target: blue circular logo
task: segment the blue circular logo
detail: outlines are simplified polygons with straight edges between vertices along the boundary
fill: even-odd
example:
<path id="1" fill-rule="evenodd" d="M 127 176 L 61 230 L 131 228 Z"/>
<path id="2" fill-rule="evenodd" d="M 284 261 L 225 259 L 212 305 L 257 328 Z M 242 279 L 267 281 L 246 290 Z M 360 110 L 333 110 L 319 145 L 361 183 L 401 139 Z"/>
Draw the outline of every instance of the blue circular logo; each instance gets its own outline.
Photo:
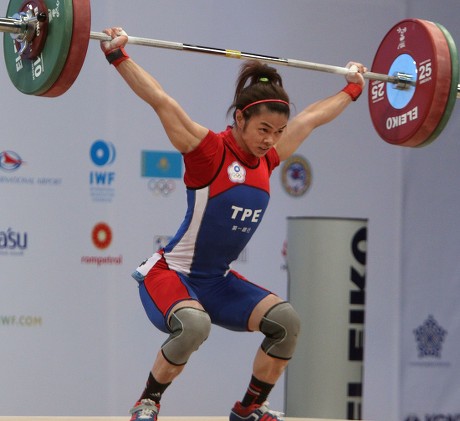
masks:
<path id="1" fill-rule="evenodd" d="M 112 164 L 114 162 L 116 155 L 116 151 L 114 146 L 112 143 L 101 140 L 96 140 L 98 141 L 94 142 L 91 148 L 90 153 L 91 158 L 94 164 L 98 166 L 103 166 Z"/>

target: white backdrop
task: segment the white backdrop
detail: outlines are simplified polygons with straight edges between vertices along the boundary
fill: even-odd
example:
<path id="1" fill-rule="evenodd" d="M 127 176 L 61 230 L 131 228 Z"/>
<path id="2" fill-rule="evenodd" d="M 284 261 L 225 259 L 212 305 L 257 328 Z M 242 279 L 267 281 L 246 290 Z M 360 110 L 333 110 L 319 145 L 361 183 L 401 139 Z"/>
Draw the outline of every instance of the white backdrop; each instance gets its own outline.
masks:
<path id="1" fill-rule="evenodd" d="M 0 66 L 1 97 L 0 152 L 12 151 L 24 161 L 15 172 L 0 170 L 0 239 L 11 234 L 9 242 L 0 251 L 0 415 L 124 415 L 142 390 L 156 351 L 165 338 L 150 325 L 138 300 L 136 284 L 129 276 L 135 266 L 152 252 L 158 239 L 173 234 L 185 210 L 184 190 L 179 179 L 167 196 L 154 192 L 159 180 L 141 177 L 141 151 L 172 151 L 153 112 L 131 94 L 102 56 L 97 42 L 92 41 L 82 72 L 72 89 L 62 97 L 53 100 L 24 96 L 11 85 L 4 66 Z M 288 196 L 282 188 L 280 169 L 273 174 L 271 206 L 265 220 L 236 269 L 278 293 L 285 296 L 287 280 L 282 252 L 288 216 L 319 216 L 368 218 L 368 243 L 364 401 L 364 416 L 369 419 L 399 420 L 413 413 L 422 420 L 426 414 L 460 412 L 455 397 L 459 390 L 455 349 L 459 342 L 455 295 L 458 279 L 458 240 L 457 217 L 460 204 L 455 179 L 458 172 L 458 108 L 441 138 L 427 149 L 408 150 L 387 145 L 375 135 L 367 110 L 365 94 L 335 122 L 315 132 L 299 151 L 311 163 L 313 178 L 311 189 L 299 199 Z M 92 29 L 98 31 L 110 25 L 122 25 L 133 35 L 248 51 L 340 65 L 353 58 L 370 65 L 381 39 L 394 24 L 408 16 L 442 21 L 459 43 L 457 20 L 460 5 L 457 0 L 433 1 L 293 0 L 286 2 L 267 0 L 220 2 L 209 0 L 168 0 L 125 2 L 98 0 L 92 4 Z M 241 398 L 249 379 L 253 354 L 261 339 L 255 334 L 234 334 L 215 327 L 210 337 L 163 399 L 162 415 L 226 415 L 234 401 Z M 240 63 L 236 60 L 130 46 L 129 53 L 157 77 L 163 85 L 196 120 L 216 131 L 228 124 L 224 114 L 232 100 L 234 82 Z M 282 67 L 285 84 L 298 111 L 311 102 L 341 89 L 345 82 L 339 77 Z M 413 332 L 431 316 L 446 333 L 441 359 L 419 361 Z M 92 229 L 102 221 L 110 226 L 113 236 L 108 249 L 97 249 L 92 240 Z M 114 161 L 100 168 L 91 160 L 90 149 L 98 139 L 106 143 Z M 284 388 L 282 380 L 271 394 L 271 405 L 281 409 L 284 404 Z M 104 202 L 94 200 L 95 186 L 109 199 Z M 89 184 L 95 174 L 106 178 L 102 185 Z M 421 379 L 427 384 L 424 394 L 414 387 Z M 91 264 L 93 258 L 106 258 L 102 265 Z M 8 1 L 0 0 L 0 9 L 6 11 Z M 437 387 L 438 396 L 429 393 Z"/>

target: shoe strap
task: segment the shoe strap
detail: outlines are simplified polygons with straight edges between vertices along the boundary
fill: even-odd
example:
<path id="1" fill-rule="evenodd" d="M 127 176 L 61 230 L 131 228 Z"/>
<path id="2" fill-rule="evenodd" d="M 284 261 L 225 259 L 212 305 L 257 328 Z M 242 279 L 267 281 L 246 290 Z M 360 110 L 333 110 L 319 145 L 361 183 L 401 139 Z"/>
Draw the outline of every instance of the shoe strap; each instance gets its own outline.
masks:
<path id="1" fill-rule="evenodd" d="M 280 417 L 284 416 L 284 413 L 279 411 L 272 410 L 268 408 L 269 403 L 268 402 L 264 402 L 259 408 L 260 411 L 265 414 L 266 413 L 268 413 L 276 417 Z"/>
<path id="2" fill-rule="evenodd" d="M 130 414 L 132 414 L 143 411 L 151 411 L 155 413 L 158 413 L 158 409 L 157 405 L 153 400 L 147 399 L 142 399 L 139 404 L 135 406 L 130 410 Z"/>

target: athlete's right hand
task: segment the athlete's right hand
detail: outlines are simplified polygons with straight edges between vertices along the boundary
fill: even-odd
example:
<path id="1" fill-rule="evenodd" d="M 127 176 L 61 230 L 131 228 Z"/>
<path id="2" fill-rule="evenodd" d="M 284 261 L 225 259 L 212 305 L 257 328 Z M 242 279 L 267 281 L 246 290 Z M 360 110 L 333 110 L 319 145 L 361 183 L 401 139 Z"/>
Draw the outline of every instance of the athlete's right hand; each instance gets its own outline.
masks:
<path id="1" fill-rule="evenodd" d="M 112 52 L 118 49 L 124 48 L 128 41 L 128 36 L 126 32 L 120 27 L 112 27 L 114 28 L 109 28 L 102 31 L 113 39 L 110 41 L 101 41 L 100 45 L 102 50 L 106 56 Z"/>

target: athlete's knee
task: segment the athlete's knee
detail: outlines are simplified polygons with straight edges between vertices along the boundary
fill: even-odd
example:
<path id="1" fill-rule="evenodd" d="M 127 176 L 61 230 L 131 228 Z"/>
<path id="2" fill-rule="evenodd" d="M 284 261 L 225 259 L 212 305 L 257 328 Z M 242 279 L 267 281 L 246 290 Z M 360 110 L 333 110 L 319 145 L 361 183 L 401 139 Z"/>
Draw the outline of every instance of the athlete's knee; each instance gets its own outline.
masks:
<path id="1" fill-rule="evenodd" d="M 201 344 L 207 339 L 211 328 L 211 321 L 208 313 L 200 309 L 189 307 L 182 307 L 172 313 L 168 323 L 171 333 L 169 337 L 162 346 L 162 352 L 167 361 L 174 365 L 184 365 L 188 360 L 191 354 L 198 349 Z"/>
<path id="2" fill-rule="evenodd" d="M 262 344 L 262 349 L 266 354 L 275 358 L 288 360 L 291 359 L 295 349 L 298 335 L 300 331 L 300 318 L 289 302 L 282 302 L 272 307 L 261 320 L 260 326 L 260 330 L 266 337 Z"/>

